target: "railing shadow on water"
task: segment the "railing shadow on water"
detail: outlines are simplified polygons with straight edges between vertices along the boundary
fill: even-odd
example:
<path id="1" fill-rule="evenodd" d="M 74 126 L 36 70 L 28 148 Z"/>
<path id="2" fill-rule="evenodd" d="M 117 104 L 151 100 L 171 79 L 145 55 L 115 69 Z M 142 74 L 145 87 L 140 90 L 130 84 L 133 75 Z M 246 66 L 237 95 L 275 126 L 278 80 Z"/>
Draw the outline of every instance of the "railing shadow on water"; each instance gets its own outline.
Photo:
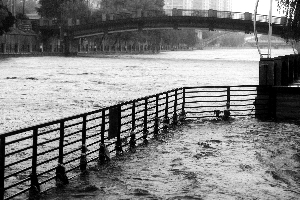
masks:
<path id="1" fill-rule="evenodd" d="M 270 101 L 270 95 L 267 90 L 261 90 L 262 86 L 225 86 L 191 87 L 178 88 L 161 93 L 125 102 L 109 107 L 54 121 L 6 133 L 0 135 L 0 200 L 18 198 L 25 199 L 30 197 L 31 199 L 53 187 L 67 184 L 69 179 L 87 170 L 87 163 L 103 164 L 111 157 L 117 156 L 142 144 L 147 144 L 149 139 L 155 139 L 161 134 L 160 130 L 167 130 L 170 125 L 176 126 L 185 119 L 189 120 L 219 118 L 246 116 L 255 117 L 268 114 L 269 109 L 265 104 Z"/>

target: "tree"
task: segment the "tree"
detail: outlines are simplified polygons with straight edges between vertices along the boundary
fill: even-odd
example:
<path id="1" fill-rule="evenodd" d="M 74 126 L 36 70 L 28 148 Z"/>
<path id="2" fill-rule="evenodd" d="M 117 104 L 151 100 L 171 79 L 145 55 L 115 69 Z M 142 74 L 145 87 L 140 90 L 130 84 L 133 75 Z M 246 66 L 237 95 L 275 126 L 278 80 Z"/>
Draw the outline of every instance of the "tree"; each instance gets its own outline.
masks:
<path id="1" fill-rule="evenodd" d="M 42 16 L 40 17 L 52 18 L 61 19 L 62 11 L 60 8 L 61 8 L 61 4 L 63 3 L 63 0 L 39 0 L 39 4 L 41 5 L 38 9 L 37 7 L 37 12 Z"/>
<path id="2" fill-rule="evenodd" d="M 287 18 L 287 22 L 284 28 L 284 33 L 283 37 L 288 41 L 289 40 L 294 40 L 298 42 L 300 39 L 300 1 L 298 0 L 278 0 L 278 9 L 282 11 L 284 11 L 283 12 Z"/>
<path id="3" fill-rule="evenodd" d="M 0 35 L 2 35 L 6 32 L 8 32 L 10 27 L 12 27 L 15 22 L 15 18 L 12 14 L 8 9 L 7 7 L 2 4 L 2 1 L 0 1 Z"/>

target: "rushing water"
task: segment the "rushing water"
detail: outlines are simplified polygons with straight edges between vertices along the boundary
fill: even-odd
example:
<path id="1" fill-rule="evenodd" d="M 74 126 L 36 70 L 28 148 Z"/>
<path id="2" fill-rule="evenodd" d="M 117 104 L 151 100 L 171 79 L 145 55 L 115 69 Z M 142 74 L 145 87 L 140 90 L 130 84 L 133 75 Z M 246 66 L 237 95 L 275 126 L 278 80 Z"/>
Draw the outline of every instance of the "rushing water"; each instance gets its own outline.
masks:
<path id="1" fill-rule="evenodd" d="M 0 107 L 1 111 L 0 118 L 0 133 L 5 132 L 56 119 L 70 116 L 114 104 L 120 101 L 129 100 L 183 86 L 232 85 L 258 84 L 258 63 L 259 57 L 256 49 L 244 49 L 232 50 L 222 49 L 216 50 L 173 52 L 167 52 L 155 55 L 136 55 L 114 56 L 103 58 L 94 58 L 76 57 L 72 58 L 58 57 L 25 57 L 0 60 Z M 292 49 L 274 51 L 274 56 L 292 54 Z"/>
<path id="2" fill-rule="evenodd" d="M 90 173 L 75 180 L 63 190 L 58 190 L 44 199 L 47 199 L 200 199 L 300 199 L 299 183 L 300 149 L 299 126 L 295 124 L 267 122 L 262 122 L 252 119 L 237 119 L 230 122 L 209 121 L 195 122 L 184 125 L 177 130 L 173 130 L 158 141 L 152 141 L 148 147 L 140 147 L 135 154 L 129 154 L 115 160 L 108 165 L 90 168 Z M 256 49 L 244 49 L 232 50 L 223 49 L 217 50 L 175 52 L 167 52 L 155 55 L 129 55 L 87 58 L 83 57 L 66 58 L 62 57 L 14 58 L 0 60 L 0 106 L 1 110 L 0 121 L 0 133 L 104 107 L 118 102 L 152 94 L 174 88 L 186 86 L 223 85 L 241 85 L 258 84 L 258 63 L 259 57 Z M 294 53 L 290 49 L 273 51 L 274 56 Z"/>

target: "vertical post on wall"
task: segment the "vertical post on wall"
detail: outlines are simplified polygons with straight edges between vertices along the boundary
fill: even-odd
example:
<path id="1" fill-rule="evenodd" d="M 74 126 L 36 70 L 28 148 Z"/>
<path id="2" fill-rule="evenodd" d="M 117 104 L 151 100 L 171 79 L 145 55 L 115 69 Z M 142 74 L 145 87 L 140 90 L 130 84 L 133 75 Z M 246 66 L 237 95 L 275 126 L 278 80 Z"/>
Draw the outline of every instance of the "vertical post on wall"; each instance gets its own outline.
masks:
<path id="1" fill-rule="evenodd" d="M 29 191 L 29 199 L 37 199 L 39 195 L 40 191 L 40 188 L 37 176 L 37 154 L 38 136 L 38 130 L 36 127 L 33 131 L 33 146 L 32 155 L 32 172 L 30 176 L 31 182 L 30 188 Z"/>
<path id="2" fill-rule="evenodd" d="M 230 91 L 230 87 L 227 87 L 227 104 L 231 105 L 230 104 L 230 94 L 231 96 Z"/>
<path id="3" fill-rule="evenodd" d="M 105 122 L 106 124 L 105 119 L 105 111 L 103 108 L 102 112 L 102 116 L 101 131 L 101 144 L 104 144 L 105 136 L 104 138 L 105 130 Z"/>
<path id="4" fill-rule="evenodd" d="M 154 138 L 156 139 L 158 138 L 159 124 L 159 113 L 158 115 L 159 109 L 159 94 L 157 94 L 156 97 L 156 113 L 154 121 Z"/>
<path id="5" fill-rule="evenodd" d="M 134 101 L 132 105 L 132 131 L 135 130 L 135 112 L 136 102 Z"/>
<path id="6" fill-rule="evenodd" d="M 4 200 L 4 191 L 5 193 L 4 189 L 5 183 L 4 185 L 5 179 L 4 180 L 5 175 L 5 148 L 6 150 L 5 145 L 5 137 L 0 137 L 0 200 Z"/>
<path id="7" fill-rule="evenodd" d="M 147 113 L 148 107 L 148 98 L 146 98 L 145 101 L 144 116 L 144 120 L 143 135 L 143 142 L 144 144 L 148 144 L 147 136 L 148 134 L 148 129 L 147 131 L 148 127 L 147 129 L 148 119 Z"/>
<path id="8" fill-rule="evenodd" d="M 60 122 L 60 131 L 59 146 L 59 164 L 63 164 L 63 155 L 64 157 L 63 153 L 63 149 L 64 145 L 63 147 L 64 143 L 63 145 L 64 139 L 64 122 Z"/>
<path id="9" fill-rule="evenodd" d="M 37 174 L 37 169 L 36 171 L 37 167 L 37 144 L 38 134 L 38 130 L 36 127 L 33 131 L 33 144 L 32 159 L 32 174 L 35 175 Z"/>
<path id="10" fill-rule="evenodd" d="M 87 150 L 86 143 L 86 139 L 87 119 L 86 120 L 87 116 L 85 114 L 83 117 L 82 134 L 82 145 L 81 150 L 80 165 L 80 169 L 82 172 L 86 171 L 87 161 L 86 154 Z"/>
<path id="11" fill-rule="evenodd" d="M 175 89 L 175 97 L 174 106 L 173 121 L 172 119 L 173 125 L 177 125 L 177 107 L 178 101 L 177 103 L 178 99 L 178 89 Z"/>

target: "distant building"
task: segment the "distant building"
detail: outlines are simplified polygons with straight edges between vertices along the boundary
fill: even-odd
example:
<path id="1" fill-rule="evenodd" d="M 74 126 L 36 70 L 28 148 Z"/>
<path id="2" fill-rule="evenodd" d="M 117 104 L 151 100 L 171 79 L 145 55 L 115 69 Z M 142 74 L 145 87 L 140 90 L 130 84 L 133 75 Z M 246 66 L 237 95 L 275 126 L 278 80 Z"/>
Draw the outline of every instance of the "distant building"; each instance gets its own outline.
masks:
<path id="1" fill-rule="evenodd" d="M 172 8 L 182 9 L 191 10 L 193 5 L 193 0 L 165 0 L 165 4 L 164 9 L 174 9 Z"/>
<path id="2" fill-rule="evenodd" d="M 221 11 L 232 11 L 232 0 L 193 0 L 192 3 L 192 9 L 203 10 L 207 10 L 211 9 Z"/>

